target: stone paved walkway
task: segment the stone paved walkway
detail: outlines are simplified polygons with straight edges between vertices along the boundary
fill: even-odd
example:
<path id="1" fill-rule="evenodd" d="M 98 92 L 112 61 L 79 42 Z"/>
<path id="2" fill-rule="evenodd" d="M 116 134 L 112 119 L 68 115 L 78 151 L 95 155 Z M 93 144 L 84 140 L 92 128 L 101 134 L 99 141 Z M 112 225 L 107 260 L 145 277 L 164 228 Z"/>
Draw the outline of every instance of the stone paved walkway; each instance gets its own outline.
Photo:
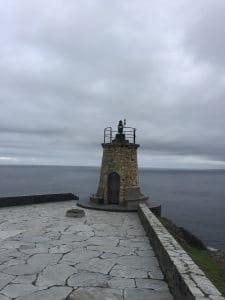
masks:
<path id="1" fill-rule="evenodd" d="M 169 300 L 173 299 L 164 280 L 155 256 L 136 213 L 116 213 L 90 210 L 86 210 L 86 217 L 79 219 L 65 217 L 66 210 L 74 206 L 73 201 L 57 203 L 5 208 L 0 209 L 0 300 L 14 299 L 19 300 L 64 300 L 74 291 L 68 299 L 74 300 L 103 299 L 112 300 Z"/>

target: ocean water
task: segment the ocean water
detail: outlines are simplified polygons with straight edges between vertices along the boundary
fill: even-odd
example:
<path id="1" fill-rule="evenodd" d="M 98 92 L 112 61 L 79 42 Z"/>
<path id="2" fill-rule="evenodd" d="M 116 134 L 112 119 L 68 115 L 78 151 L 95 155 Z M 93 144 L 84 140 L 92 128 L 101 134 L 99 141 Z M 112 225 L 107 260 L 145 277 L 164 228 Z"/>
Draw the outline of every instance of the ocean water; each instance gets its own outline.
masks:
<path id="1" fill-rule="evenodd" d="M 177 225 L 182 226 L 194 233 L 208 246 L 221 249 L 225 249 L 225 170 L 208 170 L 204 171 L 184 170 L 141 169 L 140 168 L 139 175 L 141 190 L 154 201 L 158 201 L 162 206 L 162 215 L 168 217 L 174 221 Z M 48 193 L 72 192 L 82 198 L 87 197 L 92 193 L 96 192 L 99 179 L 99 169 L 92 167 L 74 167 L 52 166 L 0 166 L 0 197 Z"/>

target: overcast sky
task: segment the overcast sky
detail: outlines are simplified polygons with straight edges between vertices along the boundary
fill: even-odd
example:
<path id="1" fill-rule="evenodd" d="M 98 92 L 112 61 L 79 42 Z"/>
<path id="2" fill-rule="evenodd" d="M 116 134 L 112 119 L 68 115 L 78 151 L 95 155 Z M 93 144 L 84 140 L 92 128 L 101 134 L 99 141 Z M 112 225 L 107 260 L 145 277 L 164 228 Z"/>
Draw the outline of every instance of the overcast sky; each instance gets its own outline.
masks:
<path id="1" fill-rule="evenodd" d="M 225 0 L 219 0 L 117 0 L 110 1 L 102 0 L 0 0 L 0 164 L 46 164 L 69 165 L 100 165 L 102 152 L 103 127 L 110 126 L 116 127 L 119 120 L 126 118 L 128 126 L 137 127 L 137 139 L 141 146 L 139 153 L 139 165 L 147 167 L 198 168 L 225 168 L 225 16 Z"/>

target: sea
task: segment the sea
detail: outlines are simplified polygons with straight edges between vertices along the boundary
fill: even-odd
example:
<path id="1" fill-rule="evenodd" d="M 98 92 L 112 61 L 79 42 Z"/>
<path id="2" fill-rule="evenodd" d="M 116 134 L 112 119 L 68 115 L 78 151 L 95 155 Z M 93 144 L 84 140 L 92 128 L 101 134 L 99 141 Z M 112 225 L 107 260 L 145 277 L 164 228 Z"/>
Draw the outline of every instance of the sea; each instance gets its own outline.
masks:
<path id="1" fill-rule="evenodd" d="M 177 225 L 186 228 L 197 236 L 209 247 L 217 249 L 225 249 L 225 170 L 184 170 L 150 169 L 139 169 L 139 181 L 142 192 L 150 197 L 154 202 L 159 202 L 162 206 L 162 215 L 171 219 Z M 78 195 L 81 199 L 89 197 L 90 194 L 96 192 L 99 179 L 100 171 L 98 167 L 52 166 L 10 166 L 0 165 L 0 197 L 26 195 L 49 193 L 66 193 L 70 192 Z"/>

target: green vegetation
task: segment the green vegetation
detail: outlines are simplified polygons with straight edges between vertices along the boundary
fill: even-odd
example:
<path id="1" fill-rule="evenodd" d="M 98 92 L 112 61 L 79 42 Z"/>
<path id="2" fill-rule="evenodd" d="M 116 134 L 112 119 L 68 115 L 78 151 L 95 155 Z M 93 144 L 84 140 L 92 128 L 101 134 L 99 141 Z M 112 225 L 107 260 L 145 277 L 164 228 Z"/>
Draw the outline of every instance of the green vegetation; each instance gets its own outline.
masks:
<path id="1" fill-rule="evenodd" d="M 206 275 L 213 283 L 221 293 L 225 297 L 225 264 L 223 261 L 219 261 L 213 256 L 213 252 L 207 250 L 205 246 L 202 241 L 186 230 L 184 228 L 178 227 L 171 222 L 171 221 L 166 218 L 160 218 L 160 220 L 167 229 L 182 246 L 187 252 L 193 260 L 202 270 Z"/>
<path id="2" fill-rule="evenodd" d="M 213 283 L 221 293 L 224 297 L 225 295 L 225 265 L 220 263 L 216 261 L 214 257 L 210 255 L 208 251 L 204 250 L 200 250 L 196 248 L 192 247 L 187 247 L 185 249 L 191 257 L 196 264 L 201 268 L 206 275 Z"/>

